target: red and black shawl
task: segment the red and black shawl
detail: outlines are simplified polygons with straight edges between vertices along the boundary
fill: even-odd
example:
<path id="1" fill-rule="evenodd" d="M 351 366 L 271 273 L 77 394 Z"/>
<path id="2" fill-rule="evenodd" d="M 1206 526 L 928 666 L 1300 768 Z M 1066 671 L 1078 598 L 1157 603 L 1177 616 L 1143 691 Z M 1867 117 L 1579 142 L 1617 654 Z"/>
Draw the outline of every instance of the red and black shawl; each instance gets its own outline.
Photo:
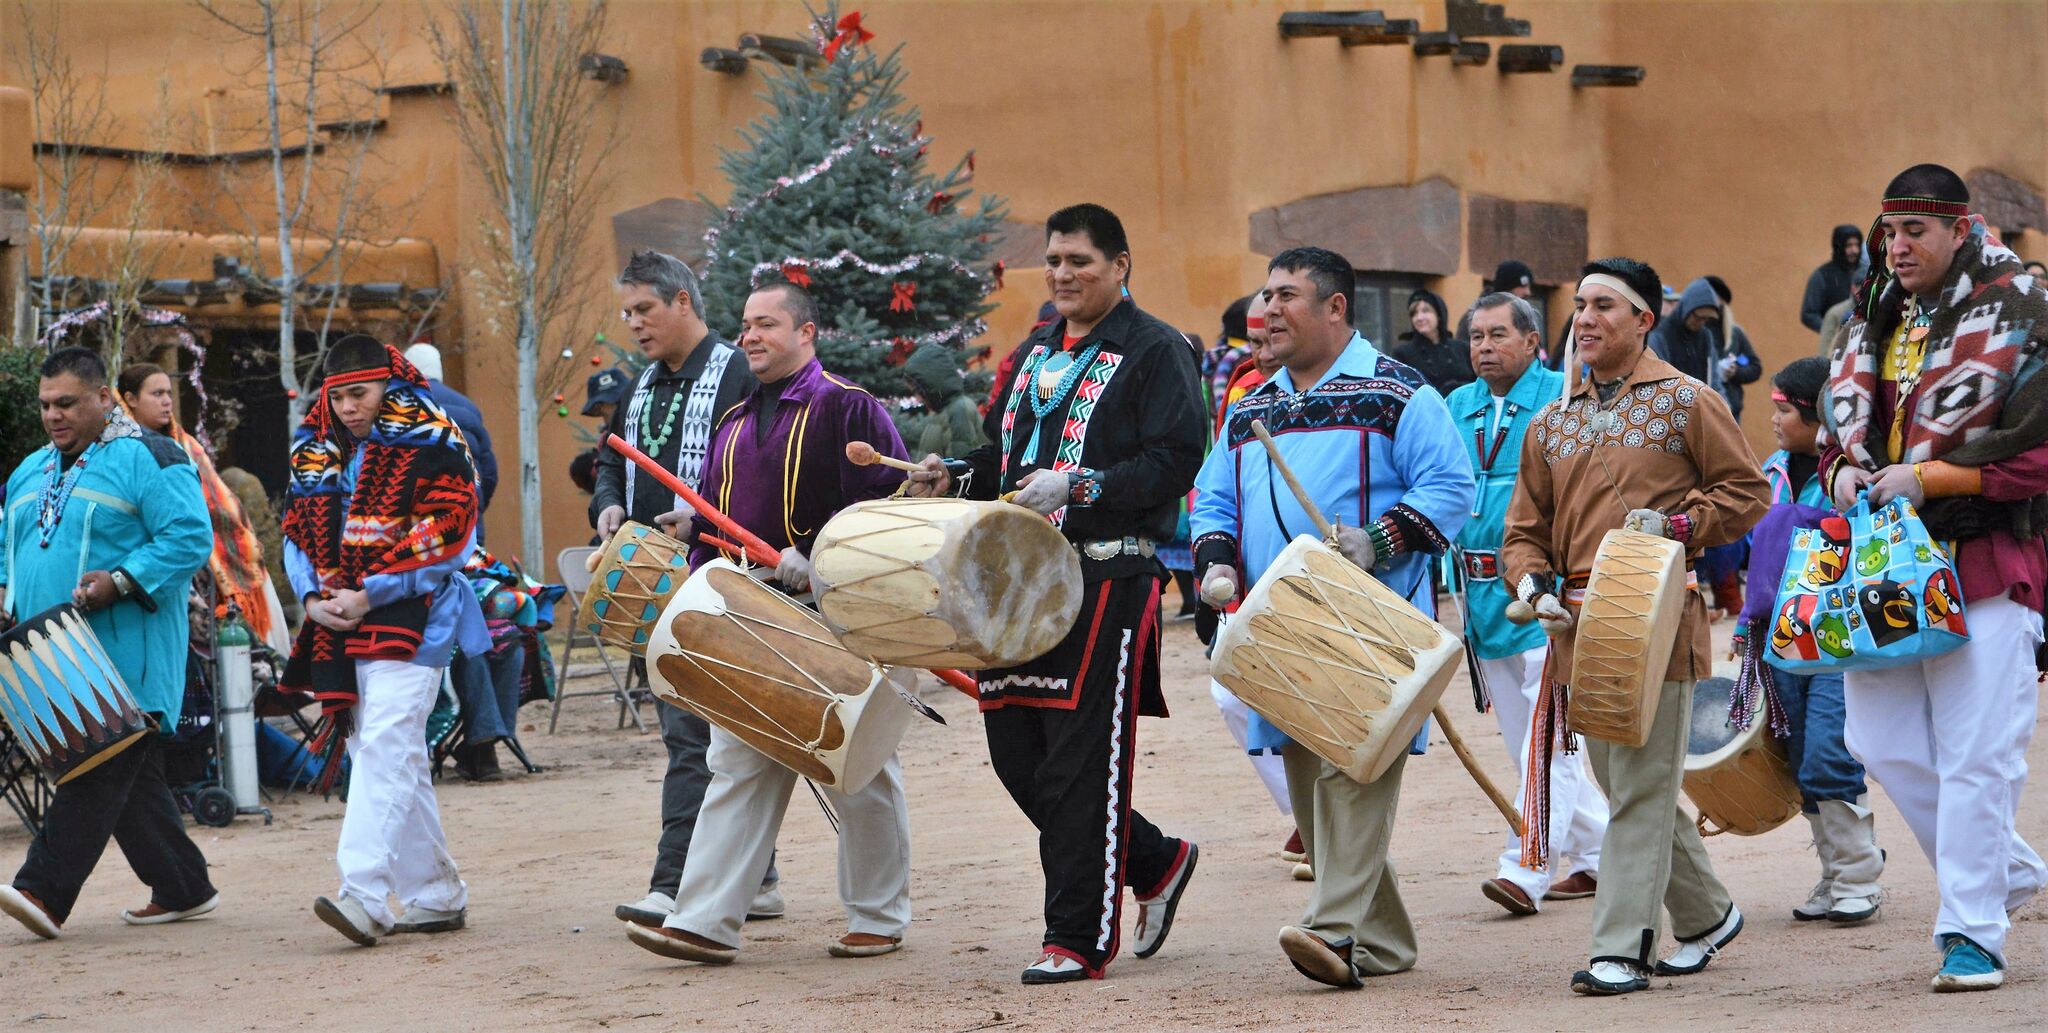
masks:
<path id="1" fill-rule="evenodd" d="M 456 425 L 434 399 L 425 379 L 397 350 L 386 346 L 387 366 L 330 374 L 294 437 L 283 533 L 312 563 L 326 592 L 361 589 L 367 577 L 429 567 L 463 551 L 479 516 L 472 459 Z M 309 619 L 300 630 L 282 680 L 286 691 L 308 691 L 322 703 L 325 727 L 312 746 L 335 761 L 351 727 L 349 712 L 358 699 L 355 661 L 412 660 L 421 645 L 432 596 L 415 596 L 371 609 L 353 632 L 337 632 Z M 326 390 L 348 383 L 384 380 L 385 397 L 367 438 L 360 442 L 361 459 L 352 490 L 347 490 L 347 472 L 357 443 L 330 411 Z M 340 764 L 326 764 L 330 784 Z"/>

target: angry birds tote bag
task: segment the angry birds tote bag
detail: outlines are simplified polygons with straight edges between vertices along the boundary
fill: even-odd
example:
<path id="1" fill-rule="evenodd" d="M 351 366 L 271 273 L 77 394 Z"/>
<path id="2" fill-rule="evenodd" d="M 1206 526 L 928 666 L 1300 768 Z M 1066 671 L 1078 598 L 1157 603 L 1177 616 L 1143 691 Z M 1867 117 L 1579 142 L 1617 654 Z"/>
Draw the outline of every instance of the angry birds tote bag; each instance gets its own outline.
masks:
<path id="1" fill-rule="evenodd" d="M 1822 518 L 1817 526 L 1794 529 L 1772 611 L 1764 660 L 1782 670 L 1802 674 L 1878 669 L 1920 661 L 1959 648 L 1968 638 L 1963 599 L 1950 557 L 1942 545 L 1931 538 L 1908 500 L 1898 497 L 1873 511 L 1864 497 L 1846 513 Z"/>

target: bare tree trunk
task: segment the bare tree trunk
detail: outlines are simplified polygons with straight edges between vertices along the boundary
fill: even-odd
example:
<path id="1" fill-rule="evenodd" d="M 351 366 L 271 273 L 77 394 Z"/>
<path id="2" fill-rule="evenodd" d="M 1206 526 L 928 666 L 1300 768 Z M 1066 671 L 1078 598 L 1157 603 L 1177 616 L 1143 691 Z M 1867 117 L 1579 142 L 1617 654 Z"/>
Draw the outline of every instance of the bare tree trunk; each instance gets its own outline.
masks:
<path id="1" fill-rule="evenodd" d="M 296 327 L 297 276 L 293 236 L 296 214 L 286 185 L 279 78 L 277 6 L 275 0 L 258 0 L 262 21 L 262 40 L 264 45 L 266 114 L 272 181 L 277 217 L 275 235 L 279 256 L 279 371 L 290 405 L 290 424 L 296 427 L 310 402 L 304 398 L 297 368 Z"/>

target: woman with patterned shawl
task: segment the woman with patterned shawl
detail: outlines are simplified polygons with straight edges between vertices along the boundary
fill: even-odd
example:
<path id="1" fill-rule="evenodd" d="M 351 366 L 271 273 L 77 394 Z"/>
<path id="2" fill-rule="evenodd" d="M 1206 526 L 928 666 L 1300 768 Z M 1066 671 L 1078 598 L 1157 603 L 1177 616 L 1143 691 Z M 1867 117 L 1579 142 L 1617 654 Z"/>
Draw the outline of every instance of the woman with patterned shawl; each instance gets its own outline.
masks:
<path id="1" fill-rule="evenodd" d="M 265 568 L 263 551 L 236 495 L 221 479 L 205 446 L 177 423 L 174 411 L 175 388 L 168 372 L 152 363 L 131 363 L 123 366 L 117 378 L 120 403 L 142 428 L 168 436 L 184 450 L 196 466 L 213 527 L 214 543 L 208 566 L 221 601 L 233 601 L 257 637 L 282 657 L 290 651 L 290 634 L 281 604 Z"/>
<path id="2" fill-rule="evenodd" d="M 462 437 L 417 370 L 395 350 L 365 335 L 351 334 L 329 347 L 321 393 L 294 437 L 284 528 L 286 568 L 307 615 L 281 682 L 287 691 L 310 691 L 323 705 L 322 729 L 313 746 L 328 755 L 327 772 L 344 743 L 352 762 L 351 784 L 337 851 L 340 891 L 315 900 L 315 915 L 358 945 L 369 946 L 391 931 L 439 932 L 463 927 L 467 891 L 446 848 L 428 769 L 425 726 L 454 649 L 481 656 L 491 645 L 475 595 L 459 577 L 473 551 L 478 502 L 475 471 Z M 393 915 L 386 901 L 394 895 L 406 906 L 402 917 Z"/>
<path id="3" fill-rule="evenodd" d="M 1878 670 L 1845 673 L 1846 745 L 1897 806 L 1932 864 L 1940 897 L 1933 938 L 1943 957 L 1932 988 L 1941 992 L 1994 989 L 2003 983 L 2010 914 L 2042 889 L 2048 868 L 2015 827 L 2028 747 L 2037 719 L 2043 598 L 2048 572 L 2042 539 L 2048 515 L 2048 290 L 1969 208 L 1969 187 L 1949 168 L 1923 163 L 1898 174 L 1887 188 L 1869 235 L 1870 272 L 1855 293 L 1820 409 L 1825 421 L 1819 470 L 1837 506 L 1845 510 L 1865 491 L 1873 508 L 1905 496 L 1935 539 L 1948 543 L 1961 598 L 1952 605 L 1924 598 L 1921 611 L 1929 623 L 1967 615 L 1968 643 L 1937 658 Z"/>

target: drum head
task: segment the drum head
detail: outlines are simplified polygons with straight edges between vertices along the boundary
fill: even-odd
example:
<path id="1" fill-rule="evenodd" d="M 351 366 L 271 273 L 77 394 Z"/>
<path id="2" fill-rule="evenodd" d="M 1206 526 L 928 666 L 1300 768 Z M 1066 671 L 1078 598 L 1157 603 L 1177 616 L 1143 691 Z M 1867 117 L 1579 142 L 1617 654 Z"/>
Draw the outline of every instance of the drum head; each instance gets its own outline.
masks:
<path id="1" fill-rule="evenodd" d="M 1722 749 L 1742 734 L 1729 720 L 1730 699 L 1734 689 L 1734 681 L 1724 677 L 1708 677 L 1697 682 L 1692 699 L 1691 720 L 1688 739 L 1688 755 L 1704 756 Z M 1752 721 L 1763 720 L 1763 714 L 1752 716 Z"/>

